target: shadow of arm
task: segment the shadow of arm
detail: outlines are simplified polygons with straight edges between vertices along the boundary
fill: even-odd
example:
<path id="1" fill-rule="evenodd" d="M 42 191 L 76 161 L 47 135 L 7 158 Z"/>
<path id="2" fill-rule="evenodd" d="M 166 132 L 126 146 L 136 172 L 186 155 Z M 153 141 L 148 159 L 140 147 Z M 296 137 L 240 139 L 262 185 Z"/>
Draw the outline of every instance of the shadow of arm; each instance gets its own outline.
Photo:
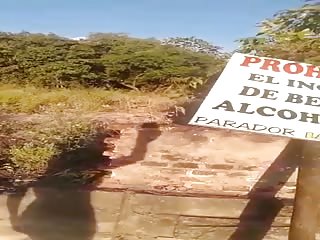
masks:
<path id="1" fill-rule="evenodd" d="M 7 198 L 7 206 L 10 217 L 10 222 L 14 230 L 17 231 L 21 232 L 20 224 L 19 223 L 19 207 L 26 193 L 27 189 L 22 189 L 24 190 L 19 191 L 19 193 L 9 194 Z"/>

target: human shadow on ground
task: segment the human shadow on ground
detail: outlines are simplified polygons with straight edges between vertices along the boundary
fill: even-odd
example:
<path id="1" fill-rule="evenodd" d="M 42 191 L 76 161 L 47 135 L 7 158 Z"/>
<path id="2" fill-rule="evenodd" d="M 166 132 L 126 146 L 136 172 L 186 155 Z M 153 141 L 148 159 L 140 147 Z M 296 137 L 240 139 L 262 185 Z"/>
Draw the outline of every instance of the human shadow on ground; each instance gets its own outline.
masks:
<path id="1" fill-rule="evenodd" d="M 283 201 L 275 197 L 276 195 L 292 175 L 297 168 L 302 155 L 302 141 L 298 140 L 291 140 L 285 148 L 260 178 L 249 193 L 249 201 L 242 213 L 240 217 L 240 222 L 237 227 L 237 229 L 228 240 L 263 240 L 265 236 L 270 229 L 275 219 L 283 207 L 285 206 Z"/>
<path id="2" fill-rule="evenodd" d="M 94 170 L 96 165 L 101 164 L 104 160 L 102 156 L 103 148 L 103 141 L 106 135 L 101 133 L 96 139 L 82 148 L 71 152 L 65 152 L 56 158 L 50 160 L 46 171 L 43 177 L 31 184 L 27 184 L 8 196 L 7 201 L 7 206 L 10 216 L 11 225 L 14 230 L 27 235 L 31 240 L 92 240 L 96 231 L 96 221 L 93 207 L 91 205 L 91 197 L 90 190 L 82 188 L 84 183 L 94 185 L 98 184 L 101 179 L 108 173 Z M 35 197 L 31 203 L 25 208 L 25 203 L 23 200 L 28 191 L 33 191 Z M 19 210 L 22 206 L 24 209 L 23 213 Z M 31 200 L 28 196 L 26 202 Z"/>
<path id="3" fill-rule="evenodd" d="M 111 174 L 111 169 L 135 163 L 144 159 L 147 151 L 148 144 L 158 138 L 161 134 L 158 123 L 152 122 L 141 124 L 137 137 L 135 146 L 130 155 L 126 157 L 128 160 L 123 161 L 119 159 L 112 160 L 102 154 L 106 148 L 105 139 L 116 137 L 110 132 L 100 136 L 85 148 L 76 150 L 76 152 L 67 152 L 49 162 L 45 177 L 32 184 L 21 188 L 19 192 L 8 195 L 7 206 L 9 211 L 12 228 L 17 231 L 26 234 L 31 240 L 92 240 L 96 232 L 96 221 L 93 207 L 91 205 L 91 199 L 90 188 L 83 189 L 81 183 L 81 174 L 79 178 L 74 175 L 80 172 L 86 174 L 85 182 L 93 187 L 99 184 L 104 177 Z M 28 190 L 33 190 L 35 194 L 35 199 L 26 208 L 21 214 L 19 210 L 22 201 Z M 60 183 L 58 175 L 65 172 L 71 174 L 72 179 L 76 183 L 66 184 L 65 182 L 66 178 L 62 178 L 63 183 Z M 88 157 L 95 161 L 88 161 Z M 80 164 L 77 169 L 76 164 Z M 72 168 L 72 173 L 68 171 Z M 121 133 L 117 131 L 116 135 Z"/>

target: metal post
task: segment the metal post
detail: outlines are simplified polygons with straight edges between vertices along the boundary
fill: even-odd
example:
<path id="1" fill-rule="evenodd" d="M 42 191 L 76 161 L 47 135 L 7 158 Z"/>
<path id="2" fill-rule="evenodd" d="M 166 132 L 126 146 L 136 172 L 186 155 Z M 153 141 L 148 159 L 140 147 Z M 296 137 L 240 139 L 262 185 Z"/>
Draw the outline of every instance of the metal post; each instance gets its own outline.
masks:
<path id="1" fill-rule="evenodd" d="M 317 230 L 318 226 L 318 220 L 320 200 L 320 142 L 306 141 L 305 140 L 303 149 L 302 158 L 300 161 L 299 166 L 296 192 L 294 206 L 289 234 L 289 240 L 315 240 Z"/>

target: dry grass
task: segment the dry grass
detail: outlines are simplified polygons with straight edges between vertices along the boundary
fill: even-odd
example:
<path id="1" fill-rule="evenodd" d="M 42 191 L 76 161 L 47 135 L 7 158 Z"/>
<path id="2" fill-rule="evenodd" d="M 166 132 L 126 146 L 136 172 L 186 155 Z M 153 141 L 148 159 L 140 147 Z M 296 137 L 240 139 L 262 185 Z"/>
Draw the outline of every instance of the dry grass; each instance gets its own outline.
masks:
<path id="1" fill-rule="evenodd" d="M 186 98 L 170 93 L 162 94 L 130 91 L 91 89 L 47 89 L 30 86 L 0 85 L 0 110 L 3 120 L 0 113 L 0 179 L 2 168 L 12 178 L 23 176 L 37 176 L 43 174 L 47 169 L 49 163 L 58 160 L 63 162 L 72 162 L 74 166 L 78 166 L 82 160 L 86 163 L 93 159 L 98 159 L 102 156 L 101 151 L 96 149 L 94 142 L 99 131 L 108 131 L 109 126 L 103 127 L 105 123 L 95 123 L 83 116 L 93 116 L 97 113 L 106 112 L 121 118 L 124 113 L 131 113 L 133 117 L 141 113 L 155 115 L 176 105 Z M 15 116 L 25 115 L 36 118 L 26 122 L 18 117 L 17 120 L 6 120 L 5 113 Z M 70 161 L 70 157 L 75 160 Z"/>
<path id="2" fill-rule="evenodd" d="M 3 172 L 12 179 L 23 177 L 35 177 L 45 173 L 50 163 L 57 161 L 65 163 L 69 163 L 73 166 L 79 166 L 81 161 L 86 164 L 94 159 L 102 158 L 102 150 L 96 150 L 97 144 L 91 144 L 96 141 L 96 136 L 108 130 L 109 126 L 103 127 L 105 123 L 95 123 L 89 119 L 85 119 L 84 116 L 93 116 L 97 113 L 106 112 L 121 118 L 124 113 L 131 113 L 133 117 L 141 113 L 155 115 L 176 105 L 179 101 L 185 99 L 170 93 L 162 94 L 130 91 L 91 89 L 47 89 L 28 86 L 24 87 L 18 86 L 1 84 L 0 89 L 0 110 L 3 120 L 0 113 L 0 179 Z M 6 120 L 5 113 L 13 113 L 8 115 L 18 116 L 17 120 Z M 21 114 L 36 118 L 27 122 L 20 118 Z"/>
<path id="3" fill-rule="evenodd" d="M 92 112 L 100 112 L 121 111 L 130 112 L 140 108 L 153 110 L 163 110 L 173 105 L 182 98 L 171 93 L 164 95 L 152 93 L 144 93 L 132 91 L 109 90 L 97 89 L 48 89 L 32 87 L 24 87 L 12 85 L 0 85 L 0 111 L 8 113 L 50 113 L 65 112 L 69 111 L 81 113 Z"/>

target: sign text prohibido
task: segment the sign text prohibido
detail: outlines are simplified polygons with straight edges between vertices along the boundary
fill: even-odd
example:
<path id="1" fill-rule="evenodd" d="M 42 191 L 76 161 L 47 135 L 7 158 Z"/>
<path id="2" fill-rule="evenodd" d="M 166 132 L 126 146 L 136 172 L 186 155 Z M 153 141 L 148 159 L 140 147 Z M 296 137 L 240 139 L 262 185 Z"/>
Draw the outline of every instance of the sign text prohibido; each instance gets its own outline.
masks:
<path id="1" fill-rule="evenodd" d="M 319 67 L 308 64 L 236 53 L 232 56 L 223 72 L 189 123 L 193 125 L 223 128 L 275 135 L 299 139 L 320 141 L 320 69 Z"/>

